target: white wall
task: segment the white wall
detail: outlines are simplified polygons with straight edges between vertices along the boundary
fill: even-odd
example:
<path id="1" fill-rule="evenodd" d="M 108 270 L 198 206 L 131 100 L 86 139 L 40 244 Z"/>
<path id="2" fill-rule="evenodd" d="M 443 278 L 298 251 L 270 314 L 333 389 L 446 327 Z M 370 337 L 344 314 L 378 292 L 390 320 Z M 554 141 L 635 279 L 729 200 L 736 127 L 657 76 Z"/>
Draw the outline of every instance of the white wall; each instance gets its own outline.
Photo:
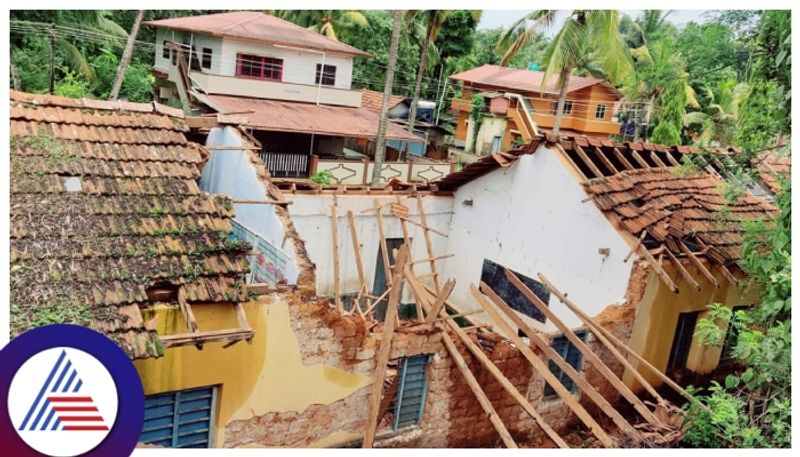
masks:
<path id="1" fill-rule="evenodd" d="M 341 294 L 357 293 L 360 287 L 347 214 L 347 210 L 354 213 L 363 264 L 368 287 L 371 294 L 376 269 L 380 242 L 379 232 L 374 211 L 362 213 L 365 209 L 372 208 L 375 198 L 383 205 L 395 201 L 393 196 L 338 195 L 337 221 Z M 294 225 L 305 244 L 310 259 L 316 266 L 317 294 L 331 297 L 334 293 L 333 266 L 333 244 L 331 214 L 334 196 L 325 194 L 315 195 L 286 194 L 286 198 L 294 202 L 288 207 Z M 429 226 L 446 234 L 450 223 L 452 208 L 452 199 L 448 197 L 425 196 L 423 203 Z M 428 257 L 422 229 L 412 224 L 407 224 L 412 244 L 412 258 L 418 260 Z M 390 209 L 384 208 L 382 213 L 386 238 L 404 238 L 399 218 L 388 215 Z M 447 254 L 447 238 L 431 233 L 431 239 L 435 255 Z M 409 208 L 410 220 L 419 221 L 416 199 L 403 196 L 400 202 Z M 431 272 L 427 263 L 415 265 L 416 275 L 423 275 Z M 411 292 L 404 287 L 402 300 L 406 303 L 413 302 Z"/>
<path id="2" fill-rule="evenodd" d="M 445 277 L 458 278 L 451 298 L 463 310 L 479 309 L 469 293 L 469 284 L 480 282 L 483 260 L 487 259 L 537 280 L 537 273 L 542 272 L 561 290 L 565 292 L 590 315 L 596 315 L 608 305 L 624 301 L 632 264 L 622 262 L 630 249 L 621 236 L 592 202 L 580 202 L 588 196 L 555 152 L 541 145 L 534 155 L 524 155 L 511 167 L 498 169 L 461 187 L 454 195 L 454 212 L 447 251 L 457 254 L 454 258 L 446 259 L 444 267 Z M 571 327 L 580 327 L 580 320 L 552 295 L 548 306 Z M 489 322 L 484 313 L 472 317 L 474 321 Z M 598 253 L 598 248 L 611 248 L 607 258 Z M 556 328 L 548 321 L 544 328 L 551 331 Z M 463 205 L 464 200 L 473 200 L 472 206 Z"/>
<path id="3" fill-rule="evenodd" d="M 236 68 L 236 57 L 238 53 L 242 53 L 283 59 L 283 81 L 290 83 L 315 85 L 316 65 L 322 63 L 323 56 L 321 52 L 304 51 L 284 48 L 266 44 L 262 45 L 228 39 L 222 39 L 223 64 L 220 75 L 235 76 Z M 350 89 L 352 80 L 353 56 L 328 53 L 325 56 L 325 65 L 336 65 L 336 75 L 334 87 L 342 89 Z"/>
<path id="4" fill-rule="evenodd" d="M 229 150 L 211 150 L 208 162 L 204 165 L 199 184 L 201 189 L 209 193 L 222 194 L 238 200 L 265 200 L 270 198 L 264 185 L 257 176 L 255 166 L 245 151 Z M 271 244 L 291 259 L 295 259 L 294 247 L 285 234 L 283 224 L 276 214 L 274 206 L 270 204 L 234 204 L 235 214 L 234 220 Z M 206 142 L 206 146 L 243 146 L 243 140 L 237 131 L 231 127 L 211 129 Z M 290 262 L 286 274 L 289 284 L 295 284 L 299 272 L 296 262 Z"/>
<path id="5" fill-rule="evenodd" d="M 212 60 L 210 69 L 200 67 L 203 72 L 220 73 L 223 68 L 222 39 L 208 35 L 192 34 L 188 32 L 176 31 L 161 28 L 157 29 L 156 42 L 155 67 L 167 71 L 172 67 L 171 59 L 162 57 L 163 43 L 166 40 L 182 44 L 184 37 L 188 40 L 192 40 L 197 54 L 195 57 L 200 65 L 202 63 L 202 54 L 203 48 L 210 48 L 212 51 Z"/>
<path id="6" fill-rule="evenodd" d="M 473 133 L 474 120 L 470 117 L 467 122 L 466 144 L 465 149 L 467 152 L 471 152 L 477 155 L 481 155 L 484 142 L 485 143 L 491 144 L 492 140 L 497 136 L 503 137 L 507 124 L 507 118 L 503 117 L 492 116 L 487 114 L 482 120 L 478 135 L 473 147 L 472 137 Z"/>

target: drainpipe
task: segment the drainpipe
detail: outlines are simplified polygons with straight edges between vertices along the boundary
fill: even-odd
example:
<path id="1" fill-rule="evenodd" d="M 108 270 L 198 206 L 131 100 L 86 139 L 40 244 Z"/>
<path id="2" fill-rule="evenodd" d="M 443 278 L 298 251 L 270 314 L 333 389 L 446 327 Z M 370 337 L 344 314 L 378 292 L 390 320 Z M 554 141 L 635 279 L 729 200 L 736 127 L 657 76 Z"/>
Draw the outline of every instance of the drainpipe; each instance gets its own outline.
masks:
<path id="1" fill-rule="evenodd" d="M 319 51 L 311 49 L 282 45 L 274 44 L 273 46 L 277 48 L 289 49 L 296 50 L 303 52 L 312 52 L 322 54 L 322 60 L 319 83 L 317 85 L 317 96 L 316 105 L 319 106 L 320 102 L 322 75 L 324 71 L 324 67 L 326 55 L 326 51 Z"/>
<path id="2" fill-rule="evenodd" d="M 321 89 L 324 71 L 326 55 L 326 52 L 322 52 L 322 60 L 319 77 L 318 87 L 317 94 L 317 98 L 316 103 L 318 107 L 320 104 Z"/>

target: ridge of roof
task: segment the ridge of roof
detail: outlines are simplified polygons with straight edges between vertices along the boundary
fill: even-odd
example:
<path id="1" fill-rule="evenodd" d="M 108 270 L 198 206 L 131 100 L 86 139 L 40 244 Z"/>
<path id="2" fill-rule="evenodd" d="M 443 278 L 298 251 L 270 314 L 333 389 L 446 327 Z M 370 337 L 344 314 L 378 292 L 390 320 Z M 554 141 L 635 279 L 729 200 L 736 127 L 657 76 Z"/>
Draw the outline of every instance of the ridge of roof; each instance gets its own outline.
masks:
<path id="1" fill-rule="evenodd" d="M 557 94 L 559 90 L 556 84 L 557 79 L 556 75 L 551 76 L 551 79 L 543 89 L 542 84 L 545 72 L 494 65 L 484 64 L 485 65 L 451 75 L 449 79 L 526 92 Z M 617 95 L 621 96 L 621 92 L 607 81 L 602 79 L 572 75 L 569 80 L 567 93 L 572 92 L 597 84 L 601 84 L 613 91 Z"/>
<path id="2" fill-rule="evenodd" d="M 153 101 L 149 103 L 131 102 L 120 100 L 109 101 L 105 100 L 82 98 L 72 98 L 48 94 L 36 94 L 23 92 L 11 89 L 10 92 L 10 101 L 42 106 L 54 106 L 66 108 L 74 108 L 100 110 L 108 110 L 163 114 L 172 117 L 183 119 L 186 116 L 182 110 Z"/>
<path id="3" fill-rule="evenodd" d="M 282 45 L 362 56 L 371 57 L 370 53 L 315 32 L 276 16 L 256 11 L 230 11 L 220 13 L 145 21 L 143 25 L 147 26 L 208 33 L 213 36 L 225 37 L 242 40 Z M 246 24 L 262 23 L 265 30 L 259 30 L 248 34 L 244 28 Z M 308 38 L 304 40 L 299 38 L 294 41 L 284 39 L 292 32 Z M 276 32 L 271 35 L 264 31 Z"/>

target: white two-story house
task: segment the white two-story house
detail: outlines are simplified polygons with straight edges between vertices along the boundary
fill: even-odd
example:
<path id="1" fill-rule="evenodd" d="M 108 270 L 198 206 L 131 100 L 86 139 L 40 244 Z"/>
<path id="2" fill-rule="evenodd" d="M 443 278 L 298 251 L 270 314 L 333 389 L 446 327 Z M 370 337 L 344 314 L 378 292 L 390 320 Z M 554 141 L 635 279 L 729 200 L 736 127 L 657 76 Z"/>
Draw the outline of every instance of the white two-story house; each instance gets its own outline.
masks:
<path id="1" fill-rule="evenodd" d="M 363 184 L 371 176 L 370 163 L 379 124 L 379 114 L 362 106 L 362 91 L 353 89 L 353 59 L 372 57 L 368 53 L 276 17 L 260 12 L 237 11 L 226 13 L 150 21 L 144 24 L 157 29 L 155 68 L 157 94 L 163 102 L 180 101 L 182 105 L 206 112 L 229 113 L 240 119 L 261 145 L 260 155 L 274 177 L 306 178 L 318 171 L 329 170 L 336 184 Z M 386 137 L 393 145 L 400 144 L 400 149 L 391 148 L 386 155 L 390 162 L 406 163 L 407 145 L 424 140 L 399 126 L 389 123 Z M 412 165 L 399 176 L 388 163 L 386 182 L 394 177 L 405 180 L 427 180 L 414 174 Z M 445 173 L 449 171 L 448 164 L 437 164 Z M 413 157 L 414 161 L 428 163 L 428 159 Z M 424 175 L 434 180 L 437 174 Z"/>

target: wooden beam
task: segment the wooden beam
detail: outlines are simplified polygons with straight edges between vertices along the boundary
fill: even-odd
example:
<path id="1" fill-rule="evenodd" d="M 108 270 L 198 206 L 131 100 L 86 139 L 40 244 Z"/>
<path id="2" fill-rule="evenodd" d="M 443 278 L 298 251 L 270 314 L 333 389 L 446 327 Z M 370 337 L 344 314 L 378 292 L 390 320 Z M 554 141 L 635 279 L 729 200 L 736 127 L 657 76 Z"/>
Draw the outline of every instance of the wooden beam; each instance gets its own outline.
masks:
<path id="1" fill-rule="evenodd" d="M 178 290 L 177 296 L 179 304 L 180 310 L 189 330 L 194 333 L 198 333 L 198 326 L 190 304 L 187 302 L 185 294 L 186 293 L 183 287 L 179 287 Z"/>
<path id="2" fill-rule="evenodd" d="M 656 260 L 645 246 L 640 245 L 638 250 L 656 272 L 664 284 L 674 293 L 678 293 L 679 290 L 672 279 L 669 276 L 659 265 L 658 261 Z"/>
<path id="3" fill-rule="evenodd" d="M 595 336 L 618 361 L 622 364 L 659 404 L 665 404 L 667 403 L 658 393 L 655 389 L 630 363 L 617 349 L 605 335 L 605 333 L 599 331 L 588 318 L 589 317 L 567 298 L 566 294 L 561 293 L 541 272 L 537 275 L 545 285 L 549 291 L 578 316 L 581 321 L 595 334 Z"/>
<path id="4" fill-rule="evenodd" d="M 591 160 L 585 152 L 579 145 L 575 144 L 574 146 L 576 151 L 581 159 L 584 163 L 592 172 L 596 178 L 601 178 L 605 176 L 599 169 Z"/>
<path id="5" fill-rule="evenodd" d="M 667 152 L 666 155 L 667 159 L 670 163 L 671 165 L 675 166 L 679 166 L 680 164 L 673 156 L 670 152 Z"/>
<path id="6" fill-rule="evenodd" d="M 683 265 L 681 261 L 675 256 L 667 246 L 665 246 L 665 251 L 667 256 L 672 263 L 677 269 L 683 278 L 689 283 L 691 287 L 697 291 L 700 291 L 701 289 L 700 285 Z"/>
<path id="7" fill-rule="evenodd" d="M 451 319 L 448 319 L 443 322 L 452 332 L 456 334 L 475 357 L 494 378 L 498 381 L 503 388 L 534 420 L 553 442 L 561 448 L 569 448 L 566 443 L 546 422 L 525 397 L 517 389 L 513 384 L 494 364 L 477 344 Z M 431 293 L 423 289 L 424 285 L 418 284 L 421 289 L 422 294 L 429 296 L 428 301 L 434 296 Z M 418 281 L 413 276 L 407 276 L 410 284 Z"/>
<path id="8" fill-rule="evenodd" d="M 203 148 L 210 151 L 234 151 L 253 150 L 260 151 L 261 148 L 253 146 L 242 145 L 240 146 L 200 146 Z"/>
<path id="9" fill-rule="evenodd" d="M 647 234 L 647 230 L 643 230 L 637 242 L 632 249 L 624 259 L 623 261 L 626 262 L 630 259 L 633 254 L 635 254 L 643 242 Z"/>
<path id="10" fill-rule="evenodd" d="M 510 270 L 505 269 L 505 275 L 524 296 L 561 331 L 564 335 L 583 355 L 635 409 L 640 415 L 653 425 L 660 426 L 660 422 L 655 416 L 644 404 L 583 341 L 552 312 L 546 304 L 537 296 L 514 274 Z"/>
<path id="11" fill-rule="evenodd" d="M 440 311 L 444 308 L 446 300 L 448 299 L 453 290 L 455 285 L 455 280 L 450 278 L 444 285 L 440 293 L 437 295 L 436 300 L 431 309 L 429 314 L 425 320 L 425 322 L 430 323 L 439 315 Z"/>
<path id="12" fill-rule="evenodd" d="M 578 176 L 581 182 L 588 180 L 588 178 L 577 165 L 569 156 L 560 144 L 561 143 L 555 143 L 556 150 L 558 151 L 562 158 L 571 168 Z"/>
<path id="13" fill-rule="evenodd" d="M 332 243 L 334 287 L 334 298 L 337 311 L 342 312 L 343 308 L 341 298 L 340 282 L 339 259 L 339 253 L 338 244 L 339 240 L 338 233 L 338 222 L 337 211 L 338 203 L 335 195 L 333 198 L 333 204 L 331 207 L 332 233 Z"/>
<path id="14" fill-rule="evenodd" d="M 733 274 L 725 265 L 721 264 L 720 263 L 719 268 L 725 278 L 733 285 L 738 285 L 738 280 Z"/>
<path id="15" fill-rule="evenodd" d="M 186 116 L 184 119 L 185 124 L 192 129 L 208 129 L 217 127 L 221 125 L 217 120 L 216 116 L 212 117 L 198 116 Z"/>
<path id="16" fill-rule="evenodd" d="M 641 435 L 594 387 L 589 384 L 583 376 L 562 357 L 533 329 L 498 295 L 486 284 L 482 281 L 481 290 L 517 327 L 523 331 L 542 353 L 546 356 L 546 360 L 552 361 L 577 385 L 581 392 L 590 398 L 618 427 L 622 431 L 641 440 Z"/>
<path id="17" fill-rule="evenodd" d="M 658 156 L 655 151 L 651 151 L 650 154 L 650 158 L 660 167 L 667 167 L 667 166 Z"/>
<path id="18" fill-rule="evenodd" d="M 429 260 L 430 273 L 432 274 L 434 287 L 436 291 L 436 296 L 441 295 L 441 287 L 439 283 L 439 276 L 437 270 L 435 261 Z M 427 217 L 424 209 L 424 205 L 421 196 L 417 193 L 416 198 L 420 220 L 424 227 L 428 227 Z M 429 229 L 425 229 L 423 233 L 425 241 L 428 258 L 431 259 L 435 257 L 429 232 Z"/>
<path id="19" fill-rule="evenodd" d="M 641 156 L 638 152 L 638 151 L 631 149 L 631 154 L 632 156 L 639 165 L 643 168 L 652 168 Z"/>
<path id="20" fill-rule="evenodd" d="M 354 254 L 360 287 L 360 291 L 366 292 L 366 276 L 364 270 L 363 263 L 361 258 L 360 245 L 357 232 L 354 215 L 352 211 L 348 211 L 347 214 L 352 245 L 354 250 Z M 364 318 L 364 313 L 357 299 L 355 305 L 359 314 Z M 369 298 L 365 298 L 365 305 L 368 309 L 370 305 Z"/>
<path id="21" fill-rule="evenodd" d="M 532 350 L 528 347 L 494 308 L 491 303 L 472 283 L 469 289 L 473 297 L 483 308 L 489 316 L 498 326 L 513 342 L 539 375 L 547 382 L 565 403 L 597 438 L 603 446 L 609 448 L 614 446 L 613 440 L 580 404 L 573 395 L 539 358 L 535 356 Z"/>
<path id="22" fill-rule="evenodd" d="M 444 254 L 446 255 L 436 256 L 438 257 L 424 259 L 416 260 L 410 263 L 413 265 L 421 263 L 426 263 L 432 261 L 437 261 L 445 259 L 454 257 L 456 255 L 454 254 Z"/>
<path id="23" fill-rule="evenodd" d="M 709 410 L 707 406 L 701 403 L 693 396 L 658 369 L 642 356 L 633 350 L 619 339 L 612 333 L 600 325 L 584 312 L 576 304 L 566 299 L 563 303 L 580 317 L 582 315 L 591 325 L 597 332 L 601 333 L 613 343 L 655 374 L 663 381 L 688 400 L 699 403 L 704 409 Z M 540 279 L 543 279 L 545 285 L 550 284 L 549 289 L 552 285 L 545 276 L 540 274 Z M 564 295 L 565 300 L 567 295 Z"/>
<path id="24" fill-rule="evenodd" d="M 616 157 L 623 165 L 627 170 L 631 170 L 635 168 L 619 150 L 619 149 L 615 147 L 614 146 L 613 151 Z"/>
<path id="25" fill-rule="evenodd" d="M 595 150 L 597 157 L 598 155 L 601 161 L 610 173 L 615 174 L 619 173 L 619 171 L 613 164 L 606 156 L 601 148 L 595 146 Z"/>
<path id="26" fill-rule="evenodd" d="M 498 433 L 506 448 L 516 448 L 518 447 L 489 400 L 478 381 L 469 369 L 465 361 L 459 352 L 449 335 L 443 331 L 442 338 L 444 345 L 473 393 L 495 429 Z"/>
<path id="27" fill-rule="evenodd" d="M 158 335 L 165 348 L 189 345 L 199 345 L 228 340 L 245 340 L 252 339 L 254 332 L 250 329 L 227 329 L 225 330 L 220 330 L 169 335 Z"/>
<path id="28" fill-rule="evenodd" d="M 377 421 L 380 410 L 381 395 L 388 362 L 390 354 L 392 337 L 397 323 L 396 315 L 400 294 L 404 269 L 409 256 L 409 246 L 404 244 L 398 251 L 396 264 L 392 276 L 392 285 L 390 289 L 387 311 L 383 330 L 381 343 L 368 408 L 368 415 L 367 426 L 362 446 L 364 448 L 372 448 L 377 428 Z"/>
<path id="29" fill-rule="evenodd" d="M 376 218 L 380 239 L 380 245 L 384 271 L 388 286 L 391 286 L 391 279 L 392 275 L 391 273 L 388 249 L 386 241 L 384 228 L 382 215 L 380 211 L 380 204 L 376 198 L 373 202 L 373 209 L 376 210 Z"/>
<path id="30" fill-rule="evenodd" d="M 676 238 L 675 241 L 679 248 L 690 260 L 706 278 L 712 283 L 715 288 L 719 288 L 719 283 L 715 277 L 711 272 L 694 253 L 685 244 L 682 240 Z"/>
<path id="31" fill-rule="evenodd" d="M 445 238 L 449 238 L 449 235 L 445 233 L 427 226 L 427 224 L 417 222 L 412 219 L 404 217 L 399 215 L 394 216 L 400 219 L 417 226 L 424 230 L 426 232 L 431 232 L 436 234 Z"/>
<path id="32" fill-rule="evenodd" d="M 294 203 L 291 201 L 280 200 L 268 199 L 231 199 L 232 203 L 237 204 L 269 204 L 286 205 L 290 205 Z"/>
<path id="33" fill-rule="evenodd" d="M 400 223 L 404 241 L 409 247 L 409 250 L 411 250 L 412 244 L 410 236 L 406 219 L 398 216 Z M 415 302 L 416 317 L 421 323 L 425 318 L 421 304 Z M 400 196 L 396 194 L 395 199 L 396 205 L 403 206 Z M 413 270 L 413 262 L 409 263 L 409 268 Z M 407 214 L 407 207 L 406 212 Z"/>

